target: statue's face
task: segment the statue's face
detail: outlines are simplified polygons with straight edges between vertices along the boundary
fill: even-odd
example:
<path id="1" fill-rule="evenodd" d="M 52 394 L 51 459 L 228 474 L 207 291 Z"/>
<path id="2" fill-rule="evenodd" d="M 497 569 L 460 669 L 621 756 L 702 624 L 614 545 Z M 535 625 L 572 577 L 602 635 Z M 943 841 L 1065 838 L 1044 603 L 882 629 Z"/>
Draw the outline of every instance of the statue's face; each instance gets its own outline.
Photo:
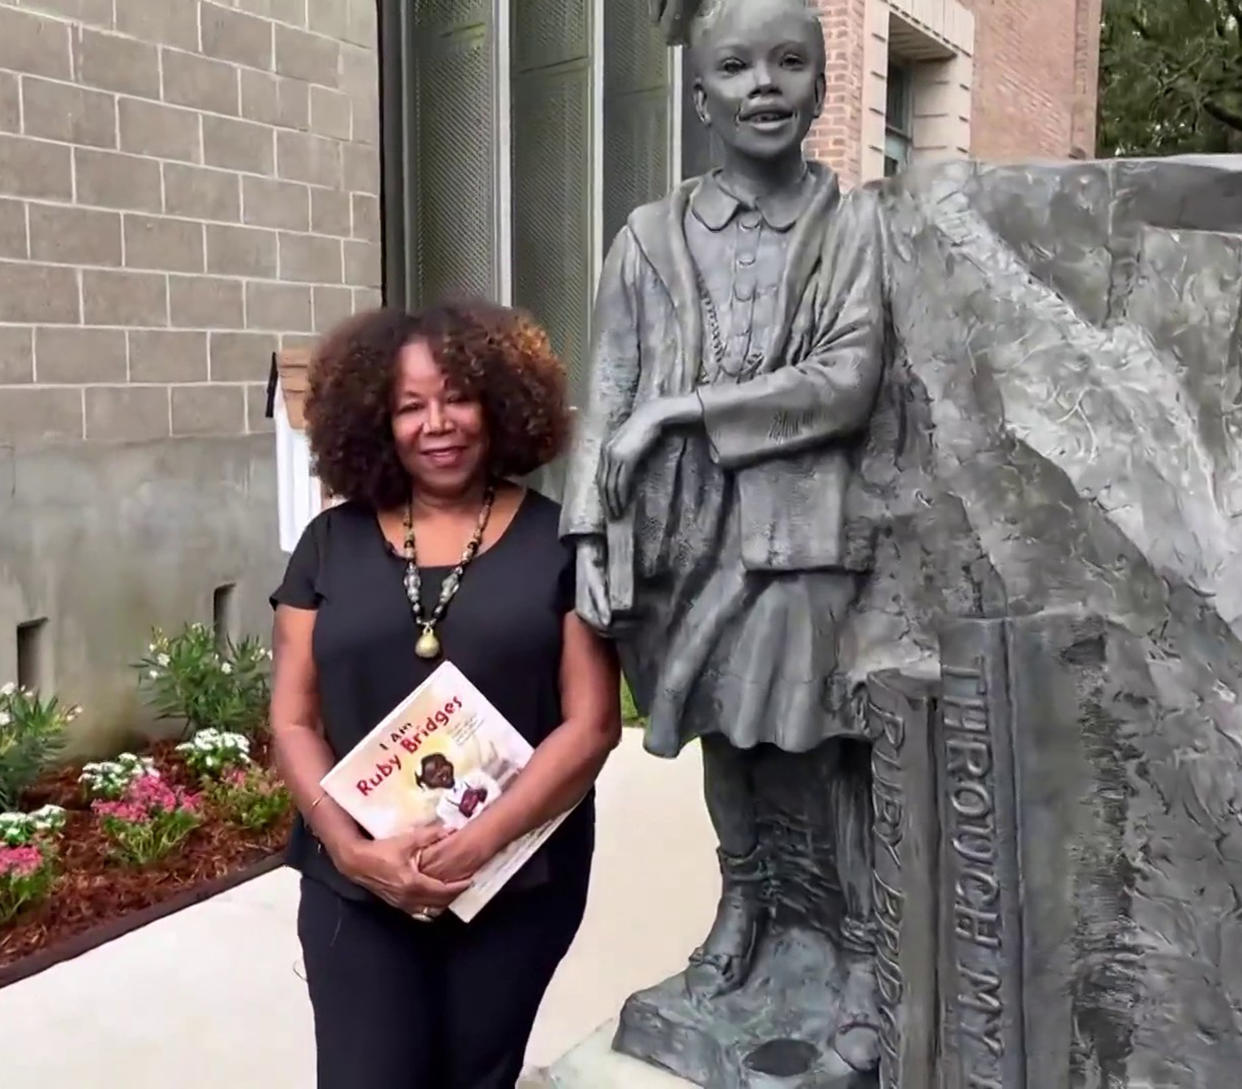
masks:
<path id="1" fill-rule="evenodd" d="M 727 146 L 754 159 L 778 159 L 800 147 L 812 124 L 822 111 L 825 92 L 823 36 L 817 22 L 802 5 L 785 0 L 732 0 L 702 28 L 693 45 L 696 64 L 695 99 L 700 119 L 717 133 Z"/>

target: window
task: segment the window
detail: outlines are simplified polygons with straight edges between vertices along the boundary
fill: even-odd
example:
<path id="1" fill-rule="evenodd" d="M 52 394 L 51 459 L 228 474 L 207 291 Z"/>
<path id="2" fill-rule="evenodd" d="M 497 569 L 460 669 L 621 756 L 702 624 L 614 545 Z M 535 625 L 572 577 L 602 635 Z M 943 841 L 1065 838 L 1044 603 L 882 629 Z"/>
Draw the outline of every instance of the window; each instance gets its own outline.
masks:
<path id="1" fill-rule="evenodd" d="M 910 162 L 913 145 L 913 82 L 911 69 L 907 66 L 890 62 L 887 79 L 886 125 L 884 157 L 885 177 L 893 176 Z"/>
<path id="2" fill-rule="evenodd" d="M 292 552 L 306 526 L 326 504 L 321 484 L 314 474 L 303 409 L 308 382 L 309 349 L 290 349 L 273 353 L 269 376 L 266 415 L 274 420 L 276 453 L 278 534 L 281 551 Z"/>
<path id="3" fill-rule="evenodd" d="M 16 634 L 17 668 L 17 682 L 22 687 L 45 692 L 50 686 L 50 665 L 47 646 L 47 618 L 41 618 L 17 625 Z"/>
<path id="4" fill-rule="evenodd" d="M 213 591 L 213 628 L 217 649 L 222 652 L 226 650 L 231 642 L 237 639 L 238 633 L 236 586 L 232 584 L 224 584 Z"/>

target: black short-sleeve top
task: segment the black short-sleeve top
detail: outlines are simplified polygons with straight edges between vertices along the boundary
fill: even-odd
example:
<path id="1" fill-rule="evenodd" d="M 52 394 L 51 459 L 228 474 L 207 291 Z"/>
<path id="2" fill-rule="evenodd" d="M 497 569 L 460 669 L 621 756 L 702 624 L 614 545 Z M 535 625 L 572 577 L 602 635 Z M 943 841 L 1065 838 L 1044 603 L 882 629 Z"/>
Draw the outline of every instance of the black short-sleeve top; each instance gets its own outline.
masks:
<path id="1" fill-rule="evenodd" d="M 329 745 L 338 757 L 349 750 L 437 667 L 415 655 L 417 631 L 403 584 L 406 563 L 384 536 L 373 509 L 351 501 L 322 511 L 306 528 L 289 561 L 284 579 L 270 602 L 316 611 L 313 640 L 321 718 Z M 561 664 L 564 618 L 575 602 L 573 549 L 558 538 L 559 506 L 537 492 L 527 491 L 505 533 L 469 565 L 453 600 L 436 630 L 446 659 L 451 660 L 534 747 L 561 724 Z M 590 864 L 593 834 L 593 797 L 588 797 L 505 891 L 559 879 L 576 880 Z M 314 836 L 299 818 L 290 843 L 289 864 L 353 899 L 366 899 L 371 895 L 339 874 Z M 423 615 L 431 615 L 450 567 L 423 567 Z"/>

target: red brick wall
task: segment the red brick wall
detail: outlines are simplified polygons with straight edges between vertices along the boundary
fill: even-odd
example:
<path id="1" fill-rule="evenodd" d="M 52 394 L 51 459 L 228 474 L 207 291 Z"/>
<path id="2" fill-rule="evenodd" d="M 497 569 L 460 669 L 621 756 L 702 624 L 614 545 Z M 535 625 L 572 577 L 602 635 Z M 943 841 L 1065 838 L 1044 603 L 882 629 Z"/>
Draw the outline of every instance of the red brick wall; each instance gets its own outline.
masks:
<path id="1" fill-rule="evenodd" d="M 818 0 L 825 37 L 828 76 L 826 104 L 823 115 L 812 130 L 807 144 L 808 156 L 829 163 L 847 185 L 855 185 L 860 175 L 861 149 L 865 0 Z"/>
<path id="2" fill-rule="evenodd" d="M 1069 156 L 1088 130 L 1093 132 L 1100 0 L 1042 0 L 1038 5 L 1025 0 L 968 0 L 976 15 L 975 78 L 973 98 L 972 153 L 982 160 L 1002 160 Z"/>
<path id="3" fill-rule="evenodd" d="M 976 25 L 972 133 L 972 154 L 979 159 L 996 161 L 1090 155 L 1094 152 L 1099 54 L 1100 0 L 962 0 L 975 13 Z M 808 142 L 808 153 L 833 165 L 846 184 L 853 184 L 860 174 L 864 30 L 864 0 L 817 0 L 823 22 L 828 61 L 828 94 L 824 115 L 813 129 Z"/>
<path id="4" fill-rule="evenodd" d="M 1096 150 L 1102 0 L 1078 0 L 1077 8 L 1075 77 L 1076 85 L 1073 131 L 1073 153 L 1092 158 Z"/>

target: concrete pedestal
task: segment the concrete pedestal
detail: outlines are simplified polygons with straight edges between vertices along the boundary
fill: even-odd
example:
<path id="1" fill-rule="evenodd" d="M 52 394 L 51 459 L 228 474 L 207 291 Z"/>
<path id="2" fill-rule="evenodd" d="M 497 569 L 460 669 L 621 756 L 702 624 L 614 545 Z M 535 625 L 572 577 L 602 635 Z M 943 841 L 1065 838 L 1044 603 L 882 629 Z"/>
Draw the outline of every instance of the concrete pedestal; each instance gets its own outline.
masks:
<path id="1" fill-rule="evenodd" d="M 531 1078 L 530 1089 L 694 1089 L 694 1084 L 611 1050 L 617 1027 L 616 1021 L 605 1025 L 555 1064 L 551 1069 L 542 1074 L 543 1082 Z"/>

